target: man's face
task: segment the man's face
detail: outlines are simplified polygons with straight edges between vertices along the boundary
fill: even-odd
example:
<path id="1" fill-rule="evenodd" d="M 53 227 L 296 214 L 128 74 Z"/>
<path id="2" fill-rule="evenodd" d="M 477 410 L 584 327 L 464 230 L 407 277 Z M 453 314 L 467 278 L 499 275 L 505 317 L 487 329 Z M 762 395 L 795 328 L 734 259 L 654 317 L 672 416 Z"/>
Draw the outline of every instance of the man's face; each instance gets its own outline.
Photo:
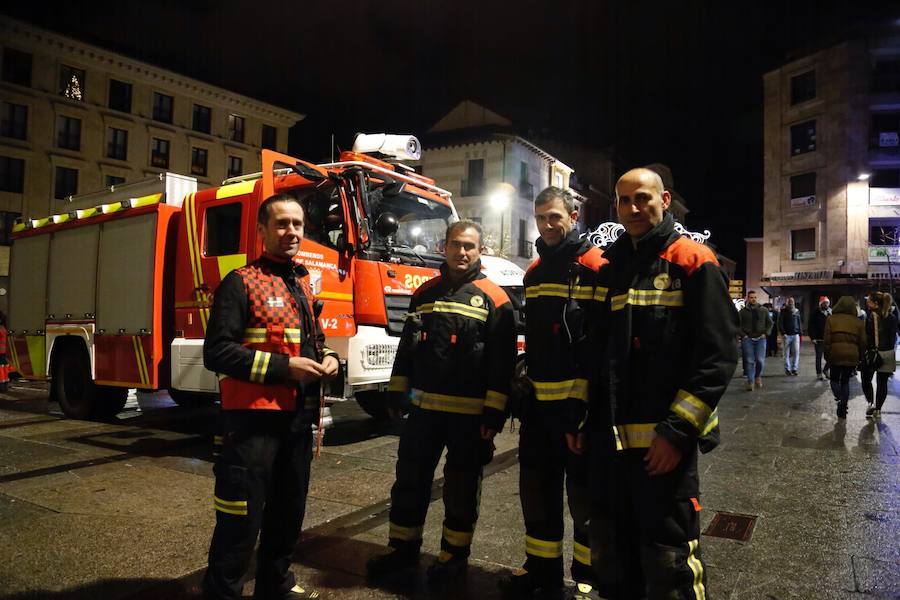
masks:
<path id="1" fill-rule="evenodd" d="M 752 292 L 750 292 L 747 297 L 747 303 L 751 306 L 756 306 L 757 302 L 757 297 L 756 293 Z"/>
<path id="2" fill-rule="evenodd" d="M 445 244 L 445 255 L 446 263 L 451 273 L 461 274 L 468 270 L 470 266 L 480 259 L 482 248 L 480 236 L 474 228 L 469 227 L 464 229 L 454 229 L 448 237 Z"/>
<path id="3" fill-rule="evenodd" d="M 665 211 L 670 206 L 671 196 L 668 191 L 660 191 L 657 179 L 650 171 L 639 169 L 627 173 L 620 179 L 616 186 L 617 206 L 617 212 L 619 220 L 631 237 L 636 238 L 641 237 L 662 221 Z"/>
<path id="4" fill-rule="evenodd" d="M 574 228 L 578 215 L 578 211 L 568 212 L 562 199 L 556 198 L 550 202 L 534 207 L 534 215 L 536 224 L 540 237 L 547 246 L 554 246 L 560 243 Z"/>
<path id="5" fill-rule="evenodd" d="M 303 238 L 304 226 L 304 215 L 301 206 L 294 202 L 276 202 L 268 206 L 268 220 L 266 224 L 258 224 L 258 233 L 262 239 L 264 248 L 268 253 L 281 258 L 290 259 L 298 253 Z"/>
<path id="6" fill-rule="evenodd" d="M 795 304 L 795 301 L 792 297 L 787 299 L 787 307 L 790 308 L 794 308 Z"/>

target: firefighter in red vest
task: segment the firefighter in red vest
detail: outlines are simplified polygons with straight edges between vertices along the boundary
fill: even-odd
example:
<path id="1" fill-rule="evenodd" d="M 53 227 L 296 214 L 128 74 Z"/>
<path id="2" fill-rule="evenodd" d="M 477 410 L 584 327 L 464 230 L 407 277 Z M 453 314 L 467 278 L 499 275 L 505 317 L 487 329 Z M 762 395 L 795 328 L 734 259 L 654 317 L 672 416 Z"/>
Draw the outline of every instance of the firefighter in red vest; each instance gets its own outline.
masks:
<path id="1" fill-rule="evenodd" d="M 446 262 L 441 267 L 441 274 L 419 287 L 412 299 L 395 360 L 389 387 L 392 400 L 405 404 L 410 413 L 400 439 L 395 482 L 391 492 L 389 543 L 394 551 L 372 558 L 367 564 L 367 575 L 377 579 L 417 565 L 435 469 L 445 446 L 448 450 L 444 472 L 443 498 L 445 511 L 440 554 L 427 570 L 428 582 L 439 585 L 453 581 L 465 573 L 477 518 L 483 466 L 492 459 L 493 438 L 503 427 L 510 382 L 514 369 L 516 353 L 514 313 L 508 295 L 481 272 L 482 226 L 470 220 L 451 224 L 446 233 Z"/>
<path id="2" fill-rule="evenodd" d="M 204 366 L 219 374 L 224 445 L 214 467 L 216 524 L 210 547 L 208 568 L 202 586 L 206 598 L 238 599 L 242 596 L 243 579 L 259 534 L 254 598 L 264 599 L 313 598 L 319 594 L 299 587 L 289 569 L 304 517 L 313 445 L 312 424 L 318 415 L 320 382 L 337 376 L 339 365 L 336 354 L 324 347 L 324 338 L 316 317 L 307 269 L 293 261 L 302 241 L 304 212 L 296 197 L 279 193 L 260 204 L 257 228 L 265 251 L 259 259 L 228 274 L 216 290 L 204 346 Z"/>
<path id="3" fill-rule="evenodd" d="M 521 398 L 517 415 L 522 421 L 519 442 L 519 489 L 525 528 L 525 562 L 522 568 L 498 582 L 504 597 L 510 600 L 529 597 L 562 598 L 565 592 L 563 555 L 564 529 L 564 489 L 573 522 L 573 554 L 571 574 L 580 595 L 587 598 L 593 582 L 588 525 L 589 519 L 588 468 L 582 431 L 587 410 L 588 389 L 587 370 L 582 364 L 587 334 L 588 315 L 598 310 L 605 293 L 596 286 L 597 273 L 604 262 L 602 251 L 580 237 L 575 228 L 578 212 L 574 199 L 566 190 L 551 185 L 534 199 L 534 214 L 539 236 L 536 245 L 539 256 L 525 273 L 526 351 L 527 381 L 532 389 Z"/>

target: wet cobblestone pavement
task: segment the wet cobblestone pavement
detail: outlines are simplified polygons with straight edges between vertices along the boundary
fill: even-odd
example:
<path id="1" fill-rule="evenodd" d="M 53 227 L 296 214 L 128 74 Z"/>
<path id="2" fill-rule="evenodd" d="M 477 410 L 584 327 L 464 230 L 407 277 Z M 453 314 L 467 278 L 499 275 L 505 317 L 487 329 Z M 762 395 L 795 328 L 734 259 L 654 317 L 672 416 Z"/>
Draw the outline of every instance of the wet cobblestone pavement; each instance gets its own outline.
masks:
<path id="1" fill-rule="evenodd" d="M 141 395 L 113 424 L 63 420 L 41 384 L 14 384 L 9 393 L 0 395 L 0 557 L 0 598 L 173 599 L 195 597 L 214 520 L 210 444 L 215 408 L 185 409 L 173 406 L 165 394 Z M 748 393 L 737 376 L 719 407 L 723 444 L 700 461 L 704 531 L 718 511 L 753 516 L 757 520 L 748 542 L 702 535 L 701 545 L 709 577 L 709 599 L 900 599 L 900 385 L 893 379 L 881 421 L 867 421 L 859 381 L 852 381 L 849 418 L 839 422 L 827 381 L 817 381 L 806 346 L 799 377 L 784 377 L 780 358 L 770 358 L 763 389 Z M 481 513 L 468 575 L 441 591 L 426 587 L 423 568 L 438 550 L 442 512 L 440 500 L 432 504 L 427 523 L 422 568 L 378 587 L 369 586 L 363 577 L 365 560 L 385 550 L 388 501 L 400 426 L 374 422 L 351 403 L 335 407 L 336 426 L 328 432 L 322 457 L 314 463 L 306 529 L 293 566 L 303 584 L 316 588 L 323 598 L 497 598 L 496 578 L 522 561 L 524 536 L 519 506 L 514 432 L 500 434 L 497 455 L 484 480 Z M 436 481 L 434 498 L 440 498 L 440 480 Z M 244 594 L 253 593 L 250 580 Z"/>

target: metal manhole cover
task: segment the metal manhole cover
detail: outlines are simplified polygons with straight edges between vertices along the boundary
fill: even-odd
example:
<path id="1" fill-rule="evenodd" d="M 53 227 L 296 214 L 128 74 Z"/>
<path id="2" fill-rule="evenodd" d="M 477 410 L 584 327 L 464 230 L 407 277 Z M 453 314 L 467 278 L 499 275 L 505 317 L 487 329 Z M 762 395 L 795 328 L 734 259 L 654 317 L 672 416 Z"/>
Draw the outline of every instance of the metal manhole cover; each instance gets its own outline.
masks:
<path id="1" fill-rule="evenodd" d="M 750 540 L 753 531 L 757 517 L 756 516 L 735 514 L 722 512 L 717 512 L 713 519 L 703 533 L 708 536 L 732 539 L 745 542 Z"/>

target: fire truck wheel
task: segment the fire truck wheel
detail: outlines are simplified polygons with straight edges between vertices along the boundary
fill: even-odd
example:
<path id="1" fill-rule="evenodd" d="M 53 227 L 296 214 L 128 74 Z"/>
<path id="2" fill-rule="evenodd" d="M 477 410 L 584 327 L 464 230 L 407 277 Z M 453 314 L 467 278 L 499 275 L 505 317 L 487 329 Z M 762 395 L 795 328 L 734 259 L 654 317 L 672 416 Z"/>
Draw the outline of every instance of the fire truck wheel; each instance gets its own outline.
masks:
<path id="1" fill-rule="evenodd" d="M 385 393 L 376 391 L 368 390 L 370 391 L 361 391 L 356 393 L 355 397 L 360 407 L 370 416 L 380 421 L 389 419 L 389 417 Z"/>
<path id="2" fill-rule="evenodd" d="M 85 349 L 74 345 L 70 345 L 62 351 L 56 362 L 53 374 L 55 396 L 64 414 L 68 417 L 76 419 L 89 419 L 93 414 L 95 404 L 97 400 L 97 389 L 92 379 L 89 358 Z"/>

